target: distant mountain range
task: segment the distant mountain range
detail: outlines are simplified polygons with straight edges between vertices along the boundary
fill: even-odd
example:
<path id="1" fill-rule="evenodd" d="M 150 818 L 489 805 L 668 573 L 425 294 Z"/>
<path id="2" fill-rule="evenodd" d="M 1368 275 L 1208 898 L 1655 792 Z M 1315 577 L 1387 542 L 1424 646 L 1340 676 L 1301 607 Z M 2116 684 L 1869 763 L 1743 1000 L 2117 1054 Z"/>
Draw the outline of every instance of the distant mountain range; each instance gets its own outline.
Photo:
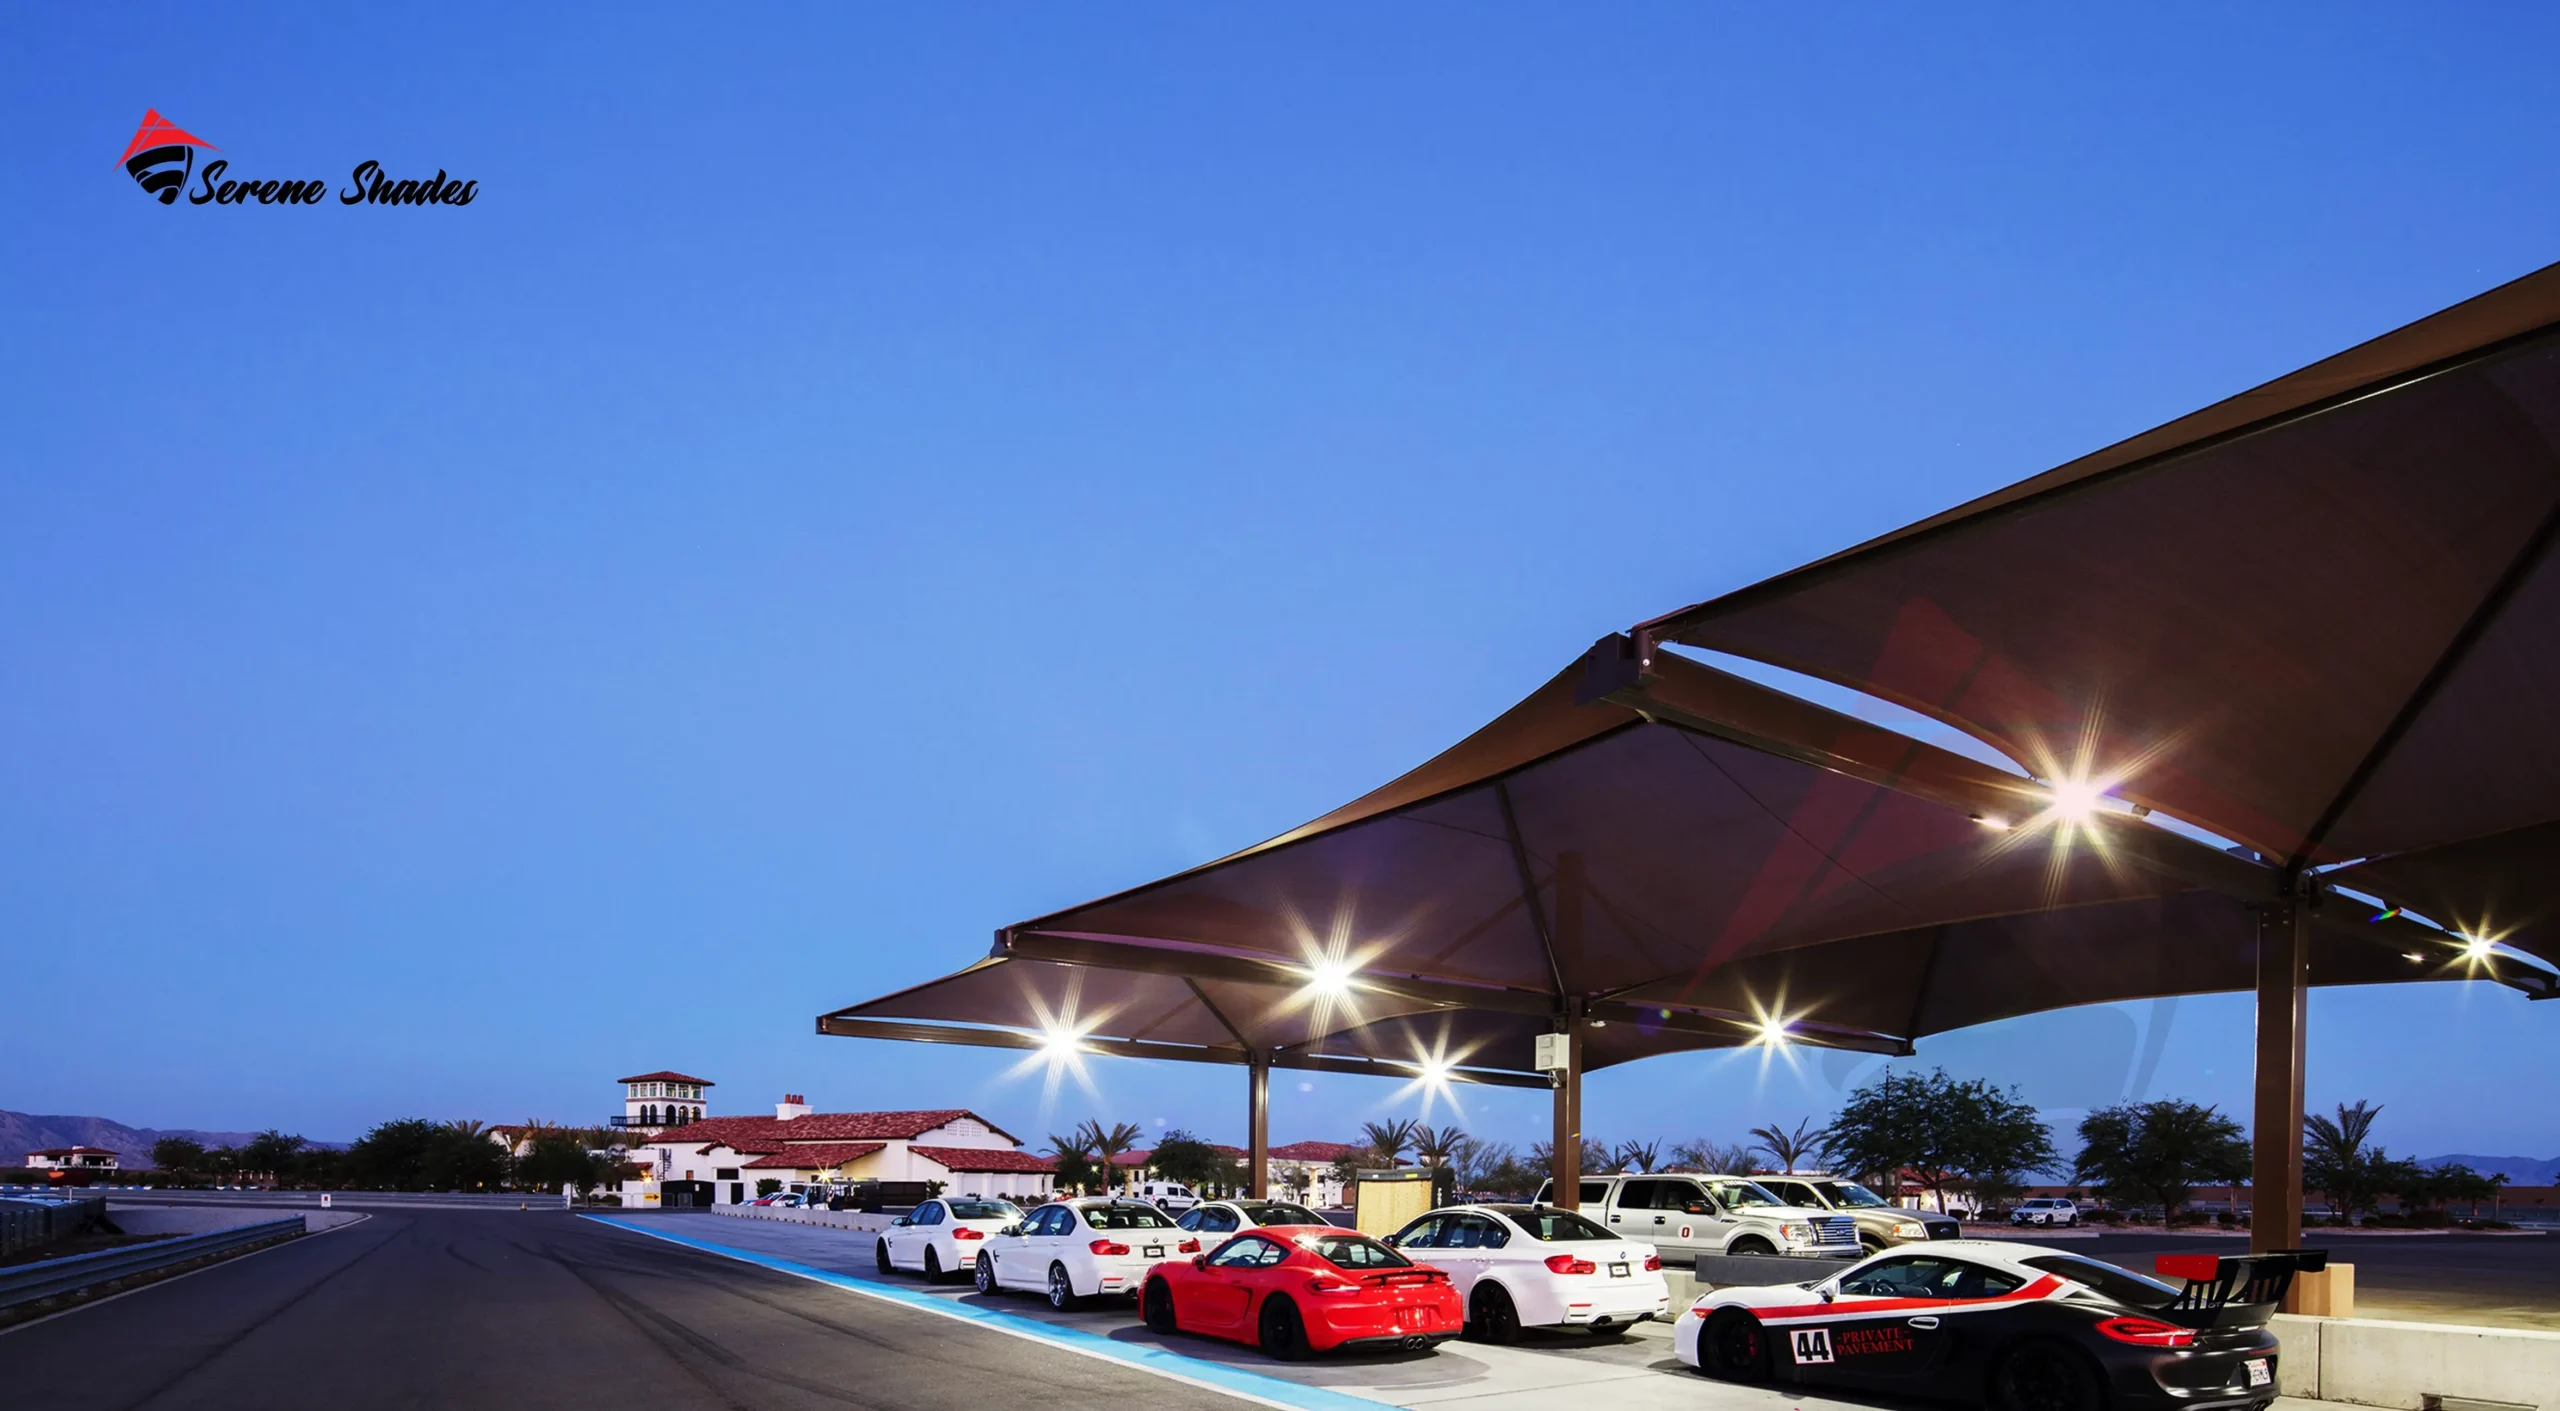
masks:
<path id="1" fill-rule="evenodd" d="M 2454 1154 L 2420 1159 L 2418 1164 L 2429 1167 L 2463 1164 L 2484 1176 L 2504 1173 L 2512 1185 L 2548 1186 L 2560 1184 L 2560 1158 L 2541 1160 L 2523 1157 Z"/>
<path id="2" fill-rule="evenodd" d="M 149 1167 L 151 1148 L 160 1139 L 175 1137 L 195 1140 L 207 1148 L 242 1145 L 258 1134 L 251 1132 L 137 1128 L 96 1116 L 40 1115 L 0 1110 L 0 1167 L 23 1167 L 28 1152 L 80 1145 L 117 1151 L 126 1167 Z M 314 1143 L 320 1146 L 338 1146 L 342 1143 Z"/>

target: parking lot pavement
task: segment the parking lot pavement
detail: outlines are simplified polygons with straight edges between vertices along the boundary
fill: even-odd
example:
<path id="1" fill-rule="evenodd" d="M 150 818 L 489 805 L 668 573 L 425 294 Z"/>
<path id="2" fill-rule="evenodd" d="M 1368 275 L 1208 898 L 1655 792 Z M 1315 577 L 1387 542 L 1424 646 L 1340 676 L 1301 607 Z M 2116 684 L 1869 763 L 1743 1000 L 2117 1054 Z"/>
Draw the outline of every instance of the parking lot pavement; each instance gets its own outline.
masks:
<path id="1" fill-rule="evenodd" d="M 64 1411 L 312 1410 L 391 1406 L 429 1411 L 613 1407 L 620 1411 L 983 1411 L 984 1407 L 1145 1408 L 1149 1411 L 1240 1411 L 1231 1395 L 878 1302 L 723 1258 L 613 1230 L 554 1210 L 426 1210 L 384 1214 L 0 1334 L 0 1406 Z"/>
<path id="2" fill-rule="evenodd" d="M 662 1236 L 823 1271 L 855 1298 L 874 1288 L 900 1298 L 925 1296 L 977 1314 L 991 1312 L 1066 1334 L 1100 1337 L 1135 1351 L 1141 1349 L 1390 1406 L 1465 1408 L 1469 1411 L 1545 1411 L 1565 1396 L 1604 1398 L 1613 1411 L 1828 1411 L 1832 1408 L 1918 1408 L 1923 1402 L 1807 1395 L 1784 1389 L 1738 1387 L 1705 1379 L 1674 1360 L 1667 1325 L 1641 1325 L 1622 1339 L 1596 1341 L 1584 1336 L 1530 1334 L 1512 1348 L 1451 1341 L 1433 1352 L 1361 1356 L 1335 1355 L 1297 1363 L 1277 1363 L 1250 1347 L 1188 1336 L 1163 1337 L 1146 1330 L 1128 1300 L 1061 1315 L 1035 1295 L 1016 1292 L 984 1298 L 963 1282 L 928 1286 L 914 1274 L 878 1275 L 871 1237 L 848 1231 L 686 1214 L 650 1214 L 622 1222 L 636 1240 Z M 2320 1403 L 2285 1400 L 2277 1407 L 2313 1411 Z"/>

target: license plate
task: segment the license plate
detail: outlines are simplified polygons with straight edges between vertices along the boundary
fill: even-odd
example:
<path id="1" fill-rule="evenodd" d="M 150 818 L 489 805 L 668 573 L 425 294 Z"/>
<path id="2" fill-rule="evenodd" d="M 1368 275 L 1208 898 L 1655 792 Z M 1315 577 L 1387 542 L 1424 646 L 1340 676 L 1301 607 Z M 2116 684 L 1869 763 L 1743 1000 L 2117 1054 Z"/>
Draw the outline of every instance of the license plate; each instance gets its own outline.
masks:
<path id="1" fill-rule="evenodd" d="M 1631 1265 L 1627 1262 L 1614 1262 L 1609 1265 L 1609 1273 L 1612 1278 L 1626 1278 L 1631 1276 Z"/>
<path id="2" fill-rule="evenodd" d="M 1143 1251 L 1145 1257 L 1161 1259 L 1165 1252 L 1164 1245 L 1147 1245 Z"/>
<path id="3" fill-rule="evenodd" d="M 2267 1386 L 2272 1379 L 2267 1359 L 2260 1359 L 2248 1359 L 2245 1363 L 2249 1387 Z"/>

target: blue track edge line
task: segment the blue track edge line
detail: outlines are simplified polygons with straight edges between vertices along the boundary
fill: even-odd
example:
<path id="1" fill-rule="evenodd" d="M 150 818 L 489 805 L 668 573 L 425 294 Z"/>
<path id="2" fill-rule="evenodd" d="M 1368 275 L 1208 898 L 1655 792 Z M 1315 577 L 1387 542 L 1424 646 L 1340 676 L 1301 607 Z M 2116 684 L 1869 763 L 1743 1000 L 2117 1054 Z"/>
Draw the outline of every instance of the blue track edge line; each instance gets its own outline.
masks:
<path id="1" fill-rule="evenodd" d="M 1158 1347 L 1129 1344 L 1078 1329 L 946 1299 L 788 1260 L 650 1227 L 657 1222 L 637 1222 L 615 1217 L 589 1214 L 581 1218 L 935 1314 L 1067 1348 L 1097 1358 L 1296 1411 L 1381 1411 L 1393 1404 L 1286 1380 Z"/>

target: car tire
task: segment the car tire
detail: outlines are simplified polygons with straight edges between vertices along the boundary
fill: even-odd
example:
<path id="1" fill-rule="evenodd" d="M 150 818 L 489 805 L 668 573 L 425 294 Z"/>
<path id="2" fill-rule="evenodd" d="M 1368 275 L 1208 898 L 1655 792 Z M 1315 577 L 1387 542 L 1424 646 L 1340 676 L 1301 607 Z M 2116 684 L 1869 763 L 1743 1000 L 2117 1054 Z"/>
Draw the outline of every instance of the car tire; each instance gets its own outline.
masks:
<path id="1" fill-rule="evenodd" d="M 1257 1321 L 1258 1339 L 1262 1352 L 1278 1361 L 1296 1361 L 1307 1356 L 1308 1348 L 1303 1321 L 1293 1302 L 1283 1296 L 1266 1297 Z"/>
<path id="2" fill-rule="evenodd" d="M 1716 1379 L 1741 1383 L 1758 1383 L 1768 1381 L 1772 1369 L 1768 1334 L 1756 1316 L 1742 1309 L 1726 1308 L 1712 1315 L 1700 1331 L 1698 1345 L 1700 1371 Z"/>
<path id="3" fill-rule="evenodd" d="M 1053 1263 L 1048 1273 L 1047 1296 L 1053 1309 L 1062 1312 L 1075 1310 L 1083 1302 L 1073 1291 L 1071 1279 L 1062 1263 Z"/>
<path id="4" fill-rule="evenodd" d="M 977 1291 L 982 1295 L 993 1295 L 999 1291 L 995 1279 L 991 1255 L 982 1253 L 974 1263 L 974 1280 Z"/>
<path id="5" fill-rule="evenodd" d="M 2075 1213 L 2064 1221 L 2066 1227 L 2076 1227 L 2080 1222 L 2078 1217 Z"/>
<path id="6" fill-rule="evenodd" d="M 1468 1316 L 1461 1333 L 1469 1340 L 1495 1345 L 1506 1345 L 1517 1341 L 1521 1327 L 1516 1307 L 1505 1288 L 1497 1283 L 1486 1281 L 1478 1284 L 1470 1300 Z"/>
<path id="7" fill-rule="evenodd" d="M 1860 1237 L 1860 1243 L 1864 1252 L 1870 1255 L 1884 1252 L 1888 1248 L 1888 1244 L 1881 1236 L 1863 1233 Z"/>
<path id="8" fill-rule="evenodd" d="M 1766 1240 L 1757 1236 L 1745 1236 L 1734 1241 L 1726 1250 L 1726 1254 L 1738 1256 L 1772 1256 L 1778 1252 L 1775 1247 Z"/>
<path id="9" fill-rule="evenodd" d="M 2084 1354 L 2069 1346 L 2046 1338 L 2021 1343 L 2001 1356 L 1991 1367 L 1988 1379 L 1988 1401 L 1995 1411 L 2102 1411 L 2105 1396 L 2098 1373 Z"/>
<path id="10" fill-rule="evenodd" d="M 884 1239 L 876 1242 L 875 1248 L 877 1269 L 880 1274 L 887 1275 L 894 1271 L 887 1243 Z"/>
<path id="11" fill-rule="evenodd" d="M 941 1265 L 937 1251 L 928 1245 L 923 1262 L 923 1277 L 927 1284 L 939 1284 L 945 1280 L 945 1272 Z"/>
<path id="12" fill-rule="evenodd" d="M 1170 1336 L 1179 1330 L 1170 1286 L 1163 1279 L 1153 1279 L 1145 1286 L 1141 1298 L 1141 1310 L 1144 1323 L 1152 1332 Z"/>

